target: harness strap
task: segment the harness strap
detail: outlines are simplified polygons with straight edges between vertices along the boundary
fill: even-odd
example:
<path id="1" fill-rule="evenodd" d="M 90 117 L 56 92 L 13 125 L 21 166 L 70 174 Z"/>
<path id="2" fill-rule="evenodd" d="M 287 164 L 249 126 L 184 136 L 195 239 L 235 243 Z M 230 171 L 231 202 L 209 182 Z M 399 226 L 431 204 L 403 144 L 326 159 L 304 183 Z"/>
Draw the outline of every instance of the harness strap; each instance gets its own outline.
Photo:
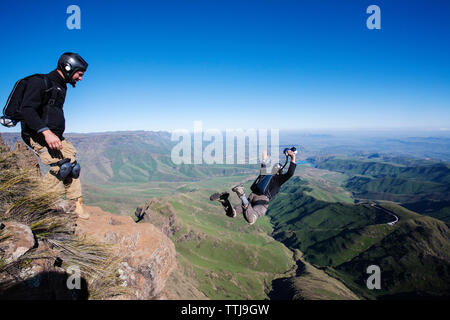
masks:
<path id="1" fill-rule="evenodd" d="M 60 160 L 57 162 L 50 164 L 51 167 L 59 166 L 60 167 L 64 164 L 70 162 L 70 159 L 69 158 L 65 158 L 65 159 Z"/>
<path id="2" fill-rule="evenodd" d="M 46 89 L 47 88 L 44 92 L 47 96 L 50 91 L 51 94 L 49 100 L 45 103 L 43 104 L 48 105 L 54 105 L 56 101 L 57 95 L 57 89 L 53 85 L 49 83 L 49 78 L 45 75 L 41 75 L 42 79 L 43 78 L 45 85 Z"/>
<path id="3" fill-rule="evenodd" d="M 265 206 L 269 204 L 269 201 L 265 200 L 257 200 L 253 202 L 252 201 L 252 206 L 261 205 Z"/>
<path id="4" fill-rule="evenodd" d="M 286 160 L 284 164 L 278 172 L 281 174 L 283 170 L 287 164 L 289 159 L 289 156 L 286 156 Z"/>

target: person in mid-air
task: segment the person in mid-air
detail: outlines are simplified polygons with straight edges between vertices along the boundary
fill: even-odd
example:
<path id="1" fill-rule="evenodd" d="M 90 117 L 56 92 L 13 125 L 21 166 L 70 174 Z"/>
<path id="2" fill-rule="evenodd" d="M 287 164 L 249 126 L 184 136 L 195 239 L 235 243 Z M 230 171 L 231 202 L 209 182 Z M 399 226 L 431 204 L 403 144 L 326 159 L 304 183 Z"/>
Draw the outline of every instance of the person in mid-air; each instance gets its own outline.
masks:
<path id="1" fill-rule="evenodd" d="M 285 173 L 281 173 L 284 167 L 279 164 L 275 165 L 270 172 L 267 172 L 269 159 L 266 152 L 263 153 L 263 158 L 261 166 L 261 173 L 251 186 L 252 193 L 247 198 L 243 185 L 238 185 L 230 189 L 237 194 L 242 203 L 233 208 L 228 198 L 230 194 L 228 192 L 218 193 L 214 193 L 210 198 L 211 201 L 218 201 L 222 204 L 227 216 L 233 218 L 242 213 L 247 223 L 251 225 L 255 223 L 258 218 L 264 216 L 268 208 L 269 202 L 273 200 L 279 191 L 282 185 L 293 176 L 296 168 L 295 158 L 296 152 L 296 148 L 292 148 L 285 151 L 286 156 L 290 158 L 289 170 Z"/>

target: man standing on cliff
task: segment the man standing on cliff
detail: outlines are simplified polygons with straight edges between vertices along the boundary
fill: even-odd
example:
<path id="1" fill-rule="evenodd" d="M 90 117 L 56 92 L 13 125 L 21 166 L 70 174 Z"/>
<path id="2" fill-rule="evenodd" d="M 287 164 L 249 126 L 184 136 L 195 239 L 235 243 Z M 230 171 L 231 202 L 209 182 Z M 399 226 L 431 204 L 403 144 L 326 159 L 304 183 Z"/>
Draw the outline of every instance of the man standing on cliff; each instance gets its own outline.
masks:
<path id="1" fill-rule="evenodd" d="M 68 82 L 75 88 L 76 83 L 82 80 L 89 64 L 78 54 L 69 52 L 64 54 L 59 58 L 57 68 L 48 74 L 32 76 L 27 80 L 27 87 L 24 94 L 21 107 L 21 113 L 23 118 L 21 122 L 22 130 L 21 134 L 25 143 L 33 149 L 43 164 L 50 166 L 50 170 L 43 178 L 43 184 L 47 191 L 64 192 L 74 211 L 81 219 L 89 219 L 89 214 L 83 210 L 81 184 L 79 179 L 80 167 L 76 160 L 76 150 L 71 143 L 64 138 L 65 122 L 63 107 L 65 100 Z"/>

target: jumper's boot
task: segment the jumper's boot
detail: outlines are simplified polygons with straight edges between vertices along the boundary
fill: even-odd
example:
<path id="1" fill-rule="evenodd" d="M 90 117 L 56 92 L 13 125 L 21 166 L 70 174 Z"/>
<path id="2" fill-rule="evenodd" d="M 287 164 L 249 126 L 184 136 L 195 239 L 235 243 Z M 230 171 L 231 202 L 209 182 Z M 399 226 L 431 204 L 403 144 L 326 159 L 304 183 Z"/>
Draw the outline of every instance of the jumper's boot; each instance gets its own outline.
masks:
<path id="1" fill-rule="evenodd" d="M 236 193 L 239 198 L 240 198 L 245 195 L 245 191 L 243 186 L 241 185 L 236 185 L 238 186 L 234 186 L 231 190 Z"/>
<path id="2" fill-rule="evenodd" d="M 214 194 L 210 196 L 210 200 L 213 201 L 219 201 L 222 205 L 223 206 L 227 216 L 233 218 L 236 216 L 236 212 L 232 205 L 231 204 L 228 198 L 229 198 L 229 194 L 228 192 L 224 192 L 222 193 L 214 193 Z"/>
<path id="3" fill-rule="evenodd" d="M 238 185 L 234 187 L 233 186 L 232 191 L 236 193 L 239 198 L 241 199 L 242 203 L 242 207 L 245 211 L 248 208 L 249 204 L 249 202 L 245 194 L 245 191 L 243 186 L 242 185 Z"/>
<path id="4" fill-rule="evenodd" d="M 85 219 L 85 220 L 89 219 L 90 216 L 89 213 L 85 212 L 85 211 L 83 208 L 82 201 L 82 197 L 80 197 L 76 200 L 74 213 L 81 219 Z"/>

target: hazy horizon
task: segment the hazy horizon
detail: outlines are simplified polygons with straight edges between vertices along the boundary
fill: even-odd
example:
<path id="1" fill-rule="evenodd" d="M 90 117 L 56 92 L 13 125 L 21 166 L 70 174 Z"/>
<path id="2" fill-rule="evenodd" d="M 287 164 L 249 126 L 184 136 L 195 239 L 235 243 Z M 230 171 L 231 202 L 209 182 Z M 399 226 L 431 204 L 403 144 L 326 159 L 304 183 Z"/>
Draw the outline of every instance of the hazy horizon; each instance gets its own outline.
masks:
<path id="1" fill-rule="evenodd" d="M 278 129 L 280 133 L 286 134 L 295 133 L 307 135 L 321 135 L 325 134 L 334 135 L 377 136 L 389 135 L 391 138 L 393 133 L 398 135 L 398 137 L 439 137 L 450 138 L 450 130 L 444 129 L 414 129 L 392 128 L 383 128 L 377 129 L 373 128 L 369 129 L 355 128 L 323 129 L 319 128 L 315 129 L 285 129 L 271 128 L 274 129 Z M 178 128 L 170 130 L 145 129 L 125 130 L 86 131 L 66 131 L 65 134 L 96 134 L 136 132 L 162 132 L 171 133 L 178 130 L 187 130 L 191 133 L 193 133 L 193 125 L 189 128 Z M 257 130 L 268 129 L 266 128 L 216 128 L 203 126 L 203 131 L 214 129 L 217 129 L 222 132 L 226 132 L 226 130 L 244 130 L 253 129 Z M 0 128 L 0 134 L 5 133 L 20 133 L 20 124 L 16 128 Z"/>

